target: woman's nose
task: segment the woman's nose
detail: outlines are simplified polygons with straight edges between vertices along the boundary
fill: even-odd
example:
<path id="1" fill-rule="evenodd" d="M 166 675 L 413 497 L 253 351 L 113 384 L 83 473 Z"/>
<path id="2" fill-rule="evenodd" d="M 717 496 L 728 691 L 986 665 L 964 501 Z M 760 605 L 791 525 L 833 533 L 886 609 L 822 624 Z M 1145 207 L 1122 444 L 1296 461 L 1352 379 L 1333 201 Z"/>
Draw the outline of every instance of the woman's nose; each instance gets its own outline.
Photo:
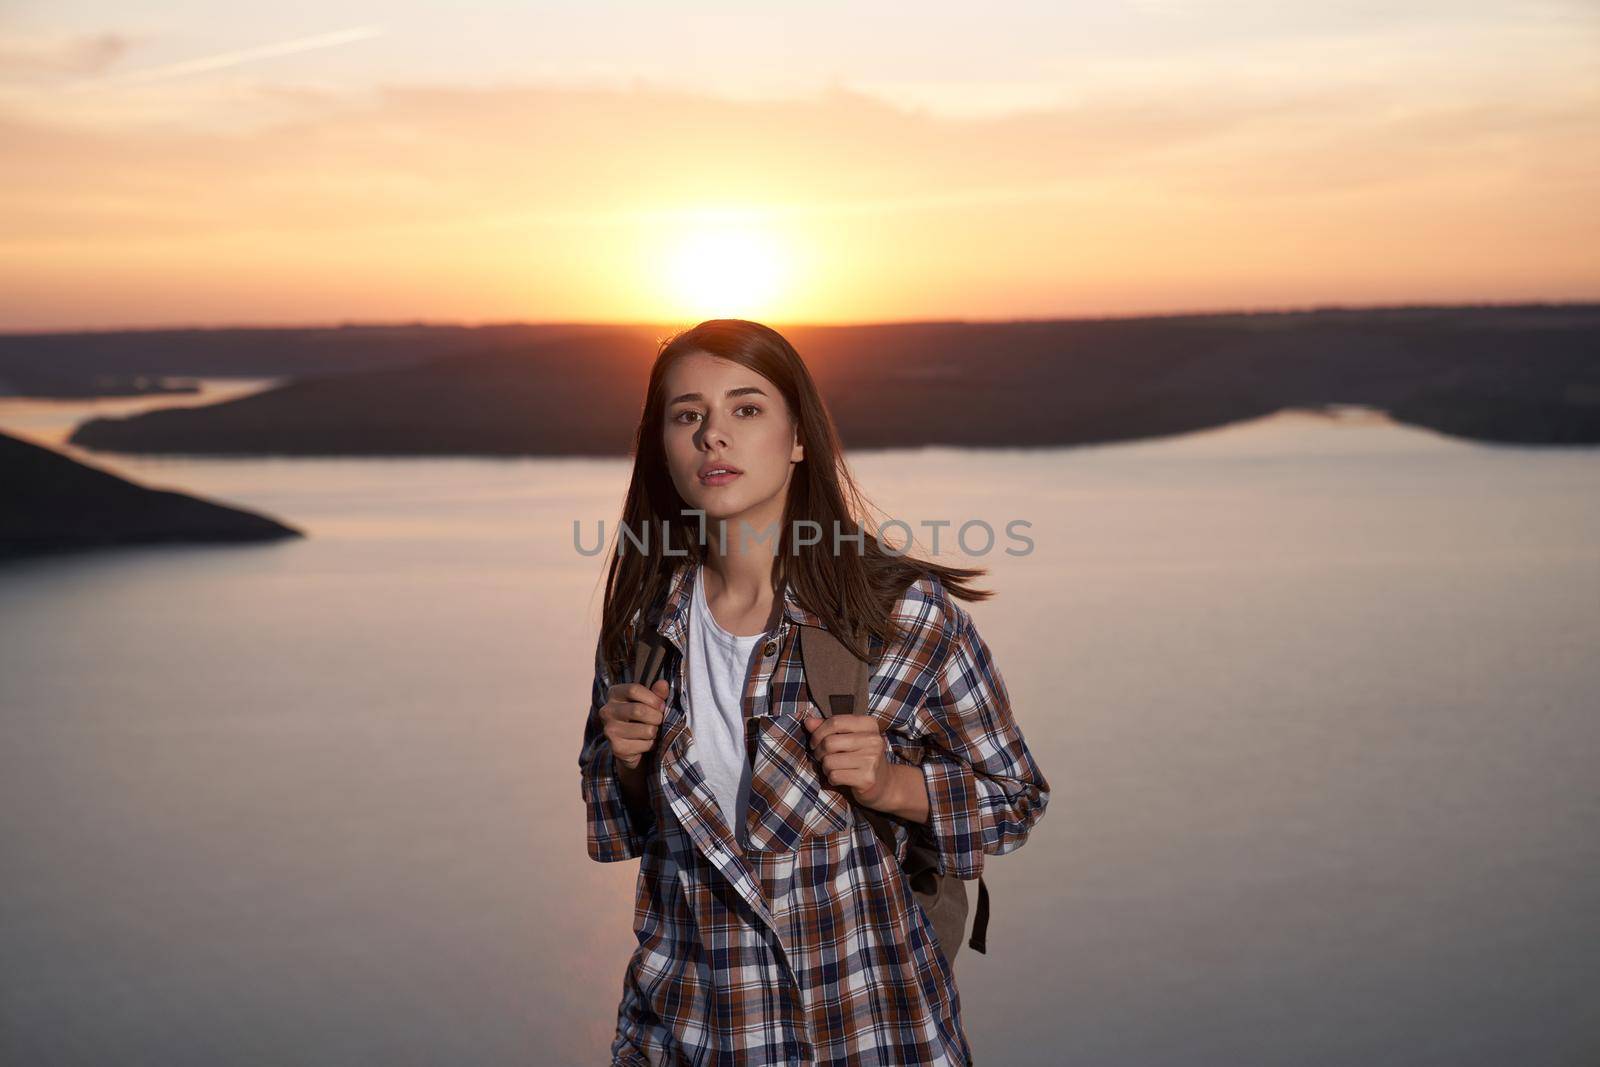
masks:
<path id="1" fill-rule="evenodd" d="M 704 426 L 702 434 L 702 443 L 708 449 L 726 446 L 728 439 L 726 434 L 719 423 L 714 424 L 709 421 Z"/>

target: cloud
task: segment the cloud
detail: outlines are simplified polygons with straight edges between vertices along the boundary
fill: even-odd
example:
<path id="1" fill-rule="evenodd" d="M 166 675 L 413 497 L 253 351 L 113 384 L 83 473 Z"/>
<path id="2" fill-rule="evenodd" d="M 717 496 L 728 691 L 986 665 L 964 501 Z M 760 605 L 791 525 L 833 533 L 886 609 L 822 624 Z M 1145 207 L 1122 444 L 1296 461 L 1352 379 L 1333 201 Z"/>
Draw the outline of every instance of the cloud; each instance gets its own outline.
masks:
<path id="1" fill-rule="evenodd" d="M 0 166 L 13 238 L 79 241 L 298 232 L 314 239 L 336 232 L 525 234 L 533 227 L 645 228 L 691 221 L 708 210 L 760 220 L 859 219 L 865 224 L 910 212 L 973 220 L 987 210 L 1022 207 L 1085 218 L 1106 202 L 1205 212 L 1228 205 L 1317 204 L 1332 196 L 1490 179 L 1530 196 L 1561 193 L 1594 165 L 1592 95 L 1561 100 L 1426 100 L 1398 109 L 1381 87 L 1291 93 L 1223 86 L 1184 94 L 1109 92 L 1059 109 L 985 120 L 944 118 L 908 111 L 847 89 L 787 102 L 742 102 L 655 87 L 636 91 L 390 86 L 371 94 L 244 89 L 217 99 L 232 124 L 212 131 L 176 126 L 69 126 L 0 115 L 0 135 L 15 149 Z M 272 108 L 281 119 L 247 128 L 236 117 L 251 107 Z"/>
<path id="2" fill-rule="evenodd" d="M 92 34 L 62 35 L 11 35 L 0 37 L 0 77 L 15 81 L 66 75 L 80 76 L 96 74 L 107 69 L 130 50 L 136 40 L 131 36 L 114 32 Z"/>
<path id="3" fill-rule="evenodd" d="M 364 25 L 282 42 L 235 50 L 158 66 L 137 69 L 68 86 L 70 90 L 90 90 L 162 80 L 234 67 L 258 60 L 334 47 L 383 35 L 386 31 L 382 26 Z"/>

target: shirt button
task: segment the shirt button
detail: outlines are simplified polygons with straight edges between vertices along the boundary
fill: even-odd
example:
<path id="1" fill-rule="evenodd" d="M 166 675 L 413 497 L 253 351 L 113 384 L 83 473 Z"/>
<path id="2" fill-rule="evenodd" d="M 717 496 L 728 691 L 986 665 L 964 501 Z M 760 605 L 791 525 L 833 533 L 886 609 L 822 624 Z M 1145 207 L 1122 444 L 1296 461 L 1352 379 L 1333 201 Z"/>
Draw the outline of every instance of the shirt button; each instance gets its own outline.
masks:
<path id="1" fill-rule="evenodd" d="M 777 649 L 777 645 L 776 641 L 768 641 L 763 648 L 763 656 L 768 657 L 774 655 Z"/>

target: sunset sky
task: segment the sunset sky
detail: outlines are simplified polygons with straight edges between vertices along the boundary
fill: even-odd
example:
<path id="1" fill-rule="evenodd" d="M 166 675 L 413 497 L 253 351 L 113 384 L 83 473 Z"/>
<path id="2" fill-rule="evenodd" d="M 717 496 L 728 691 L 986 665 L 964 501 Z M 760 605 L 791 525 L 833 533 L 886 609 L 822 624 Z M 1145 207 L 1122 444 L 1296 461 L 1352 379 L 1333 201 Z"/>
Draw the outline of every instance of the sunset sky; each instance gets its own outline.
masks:
<path id="1" fill-rule="evenodd" d="M 732 314 L 779 323 L 1071 317 L 1343 304 L 1600 299 L 1600 5 L 1591 0 L 1289 4 L 1259 0 L 1143 0 L 1014 4 L 744 3 L 145 3 L 23 0 L 0 11 L 1 330 L 342 322 L 677 321 Z"/>

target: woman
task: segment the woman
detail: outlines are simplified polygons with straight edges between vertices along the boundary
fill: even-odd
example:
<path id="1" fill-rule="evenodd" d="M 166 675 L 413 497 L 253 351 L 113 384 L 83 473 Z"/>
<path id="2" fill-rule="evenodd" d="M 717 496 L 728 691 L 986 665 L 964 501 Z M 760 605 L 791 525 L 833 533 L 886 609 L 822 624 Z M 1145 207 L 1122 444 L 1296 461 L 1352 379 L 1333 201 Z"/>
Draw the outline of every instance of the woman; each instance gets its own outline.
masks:
<path id="1" fill-rule="evenodd" d="M 976 880 L 985 857 L 1019 848 L 1046 807 L 1049 787 L 1022 739 L 989 649 L 956 599 L 981 600 L 993 594 L 964 585 L 984 572 L 896 555 L 862 526 L 863 500 L 844 466 L 836 432 L 804 362 L 781 334 L 745 320 L 709 320 L 664 342 L 651 370 L 622 522 L 610 559 L 590 710 L 579 760 L 593 860 L 641 859 L 634 916 L 638 948 L 626 968 L 612 1053 L 614 1065 L 971 1064 L 952 970 L 900 867 L 912 834 L 936 847 L 941 874 Z M 867 714 L 822 717 L 809 701 L 797 633 L 802 626 L 826 627 L 872 664 Z M 635 639 L 647 617 L 667 644 L 663 676 L 649 689 L 631 677 Z M 858 808 L 887 813 L 895 830 L 896 854 L 890 856 Z"/>

